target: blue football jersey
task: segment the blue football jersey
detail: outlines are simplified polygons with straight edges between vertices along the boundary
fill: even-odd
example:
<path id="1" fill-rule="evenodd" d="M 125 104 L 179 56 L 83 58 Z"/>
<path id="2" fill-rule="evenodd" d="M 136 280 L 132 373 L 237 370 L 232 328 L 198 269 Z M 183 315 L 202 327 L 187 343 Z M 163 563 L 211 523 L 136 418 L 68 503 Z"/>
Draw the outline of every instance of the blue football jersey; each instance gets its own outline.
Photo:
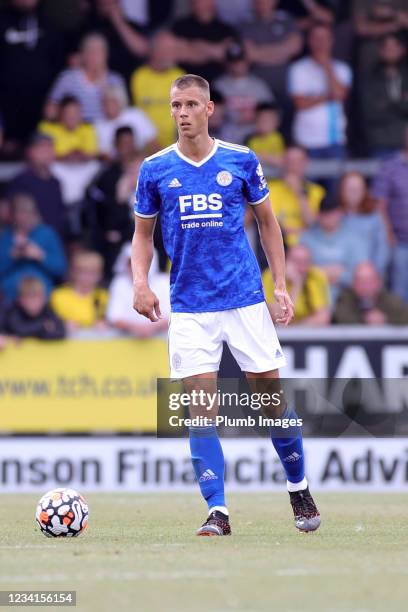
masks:
<path id="1" fill-rule="evenodd" d="M 141 167 L 136 193 L 135 215 L 147 218 L 160 214 L 164 244 L 171 263 L 171 307 L 173 312 L 200 312 L 217 311 L 242 307 L 263 301 L 264 297 L 260 270 L 254 254 L 248 242 L 244 229 L 245 204 L 257 205 L 264 201 L 269 193 L 261 166 L 255 154 L 246 147 L 216 140 L 213 149 L 207 157 L 199 162 L 195 162 L 183 155 L 176 143 L 145 159 Z"/>

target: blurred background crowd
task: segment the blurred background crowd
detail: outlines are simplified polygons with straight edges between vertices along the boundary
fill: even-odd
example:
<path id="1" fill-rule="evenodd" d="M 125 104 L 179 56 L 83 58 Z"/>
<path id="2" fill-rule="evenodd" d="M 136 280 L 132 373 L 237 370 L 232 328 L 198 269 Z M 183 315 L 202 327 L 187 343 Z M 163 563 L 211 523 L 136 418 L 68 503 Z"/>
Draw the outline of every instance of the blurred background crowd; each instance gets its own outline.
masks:
<path id="1" fill-rule="evenodd" d="M 216 108 L 210 124 L 211 136 L 250 146 L 262 162 L 269 180 L 272 206 L 282 228 L 287 252 L 287 284 L 295 305 L 295 325 L 321 326 L 331 324 L 401 325 L 408 323 L 408 8 L 406 0 L 57 0 L 2 0 L 0 10 L 0 348 L 12 337 L 60 338 L 87 329 L 125 334 L 140 338 L 165 333 L 169 311 L 169 268 L 158 223 L 155 236 L 156 251 L 150 281 L 162 304 L 163 321 L 155 326 L 132 310 L 132 286 L 129 262 L 135 186 L 142 158 L 176 141 L 168 100 L 170 83 L 187 71 L 209 79 Z M 252 214 L 248 211 L 245 227 L 262 269 L 267 299 L 273 299 L 273 282 L 257 240 Z M 366 160 L 359 166 L 349 166 L 356 158 Z"/>

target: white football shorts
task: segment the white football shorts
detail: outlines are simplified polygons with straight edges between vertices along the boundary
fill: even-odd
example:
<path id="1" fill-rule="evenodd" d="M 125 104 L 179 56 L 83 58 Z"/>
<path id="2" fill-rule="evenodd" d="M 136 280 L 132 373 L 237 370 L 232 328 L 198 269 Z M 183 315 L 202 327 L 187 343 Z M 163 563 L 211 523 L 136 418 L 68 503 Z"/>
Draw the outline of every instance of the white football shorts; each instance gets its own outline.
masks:
<path id="1" fill-rule="evenodd" d="M 266 302 L 261 302 L 250 306 L 220 311 L 200 313 L 171 313 L 169 329 L 169 354 L 171 374 L 171 379 L 178 379 L 204 373 L 218 371 L 222 355 L 223 341 L 227 343 L 233 355 L 242 371 L 259 373 L 277 369 L 286 365 L 286 360 L 283 354 Z"/>

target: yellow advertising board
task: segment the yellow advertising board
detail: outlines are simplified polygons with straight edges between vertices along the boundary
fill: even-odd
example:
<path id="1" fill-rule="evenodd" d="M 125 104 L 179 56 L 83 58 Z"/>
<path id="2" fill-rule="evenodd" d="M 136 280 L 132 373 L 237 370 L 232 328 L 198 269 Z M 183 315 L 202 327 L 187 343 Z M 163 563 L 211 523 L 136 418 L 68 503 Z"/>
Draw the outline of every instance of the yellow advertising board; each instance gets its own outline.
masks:
<path id="1" fill-rule="evenodd" d="M 169 376 L 166 341 L 155 339 L 142 340 L 122 339 L 107 340 L 68 340 L 53 342 L 26 340 L 17 345 L 9 346 L 0 353 L 0 432 L 90 432 L 133 431 L 154 432 L 156 428 L 156 379 Z"/>

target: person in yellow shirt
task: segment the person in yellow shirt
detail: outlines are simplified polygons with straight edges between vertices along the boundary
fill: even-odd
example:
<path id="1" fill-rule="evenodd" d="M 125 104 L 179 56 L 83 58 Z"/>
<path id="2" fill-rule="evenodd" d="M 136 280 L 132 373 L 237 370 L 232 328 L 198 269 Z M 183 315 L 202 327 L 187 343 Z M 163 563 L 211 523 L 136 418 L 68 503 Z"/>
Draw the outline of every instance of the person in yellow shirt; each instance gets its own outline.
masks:
<path id="1" fill-rule="evenodd" d="M 61 101 L 59 105 L 59 120 L 55 123 L 47 121 L 41 122 L 38 127 L 38 131 L 48 135 L 53 139 L 56 155 L 59 160 L 80 161 L 96 157 L 98 153 L 97 139 L 95 130 L 93 126 L 82 121 L 82 115 L 81 106 L 78 100 L 72 96 L 66 96 Z"/>
<path id="2" fill-rule="evenodd" d="M 290 247 L 298 243 L 300 234 L 303 230 L 314 223 L 320 208 L 320 204 L 325 194 L 324 188 L 318 184 L 310 182 L 305 179 L 305 174 L 308 163 L 308 157 L 305 150 L 299 147 L 289 147 L 284 154 L 282 172 L 282 178 L 277 180 L 271 180 L 269 184 L 270 198 L 273 210 L 281 227 L 286 245 Z"/>
<path id="3" fill-rule="evenodd" d="M 94 327 L 103 327 L 108 299 L 108 292 L 98 286 L 102 278 L 104 265 L 102 257 L 97 252 L 79 252 L 73 256 L 71 264 L 70 282 L 66 285 L 56 289 L 52 292 L 50 302 L 53 310 L 66 324 L 69 331 L 74 331 L 79 328 Z"/>
<path id="4" fill-rule="evenodd" d="M 289 250 L 286 260 L 286 283 L 289 294 L 294 304 L 294 310 L 295 314 L 293 323 L 311 326 L 321 326 L 329 324 L 331 317 L 329 303 L 329 286 L 325 273 L 317 267 L 312 266 L 310 250 L 305 246 L 297 245 Z M 263 282 L 266 300 L 270 305 L 271 312 L 273 313 L 274 303 L 274 285 L 271 273 L 268 267 L 263 274 Z"/>
<path id="5" fill-rule="evenodd" d="M 255 127 L 255 132 L 247 138 L 246 145 L 254 151 L 261 163 L 269 164 L 275 166 L 280 167 L 282 163 L 283 154 L 285 150 L 285 142 L 282 136 L 278 130 L 280 121 L 278 107 L 274 102 L 261 103 L 256 106 Z"/>
<path id="6" fill-rule="evenodd" d="M 155 125 L 158 132 L 158 142 L 161 148 L 167 147 L 176 140 L 176 134 L 175 125 L 170 113 L 169 102 L 169 92 L 173 81 L 184 74 L 183 70 L 175 65 L 175 40 L 169 33 L 159 32 L 152 38 L 148 63 L 135 70 L 131 77 L 130 88 L 133 104 L 143 110 Z"/>

